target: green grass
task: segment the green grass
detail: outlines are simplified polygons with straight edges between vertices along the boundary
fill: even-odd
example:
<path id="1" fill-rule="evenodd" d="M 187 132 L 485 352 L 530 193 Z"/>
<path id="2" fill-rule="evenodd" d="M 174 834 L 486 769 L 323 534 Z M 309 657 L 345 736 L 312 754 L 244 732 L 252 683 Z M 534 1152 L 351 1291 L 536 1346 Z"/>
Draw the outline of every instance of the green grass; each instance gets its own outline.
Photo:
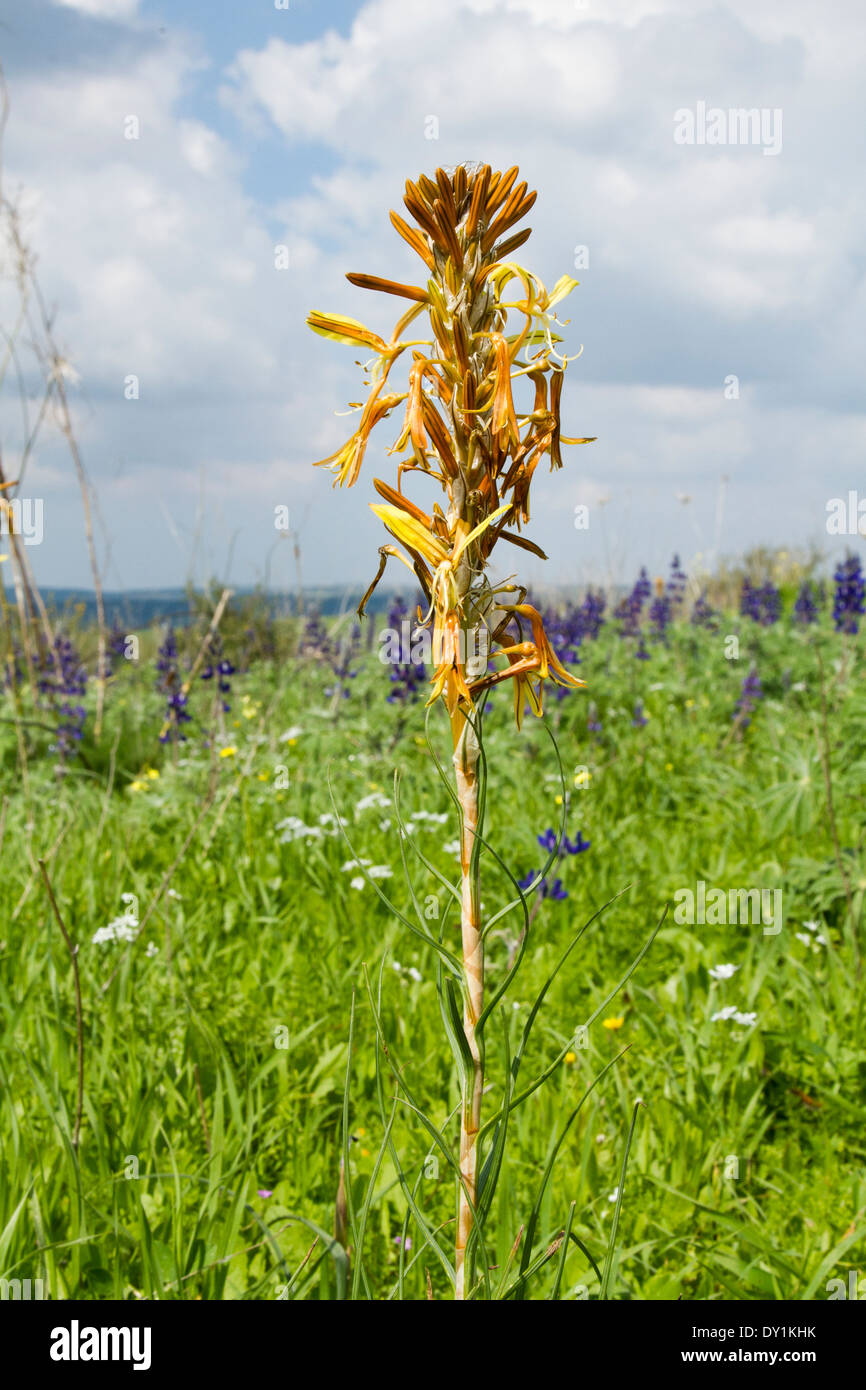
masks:
<path id="1" fill-rule="evenodd" d="M 424 742 L 424 708 L 387 705 L 387 673 L 373 656 L 360 656 L 347 700 L 324 696 L 332 677 L 317 661 L 260 662 L 236 678 L 221 740 L 237 751 L 219 758 L 194 725 L 177 755 L 157 742 L 162 710 L 150 669 L 122 669 L 108 691 L 105 730 L 61 780 L 40 730 L 29 730 L 29 786 L 20 784 L 14 727 L 0 724 L 0 767 L 8 799 L 2 848 L 0 1120 L 0 1274 L 42 1280 L 51 1298 L 269 1299 L 335 1297 L 337 1267 L 310 1225 L 333 1231 L 353 991 L 355 1014 L 349 1097 L 350 1198 L 359 1212 L 383 1143 L 372 1018 L 364 982 L 365 962 L 374 991 L 384 953 L 382 1028 L 417 1101 L 443 1125 L 459 1094 L 438 1011 L 433 955 L 344 864 L 357 855 L 394 871 L 377 885 L 410 914 L 393 807 L 357 804 L 375 793 L 390 799 L 394 766 L 401 768 L 401 813 L 447 813 L 448 823 L 414 820 L 417 845 L 453 881 L 457 821 Z M 730 619 L 714 634 L 682 626 L 643 663 L 609 626 L 583 650 L 587 690 L 547 704 L 570 798 L 569 834 L 580 829 L 592 847 L 558 865 L 568 898 L 541 903 L 506 1018 L 513 1050 L 533 1001 L 577 927 L 630 884 L 584 935 L 543 1001 L 521 1083 L 550 1065 L 626 972 L 678 890 L 696 886 L 783 889 L 785 925 L 776 936 L 756 925 L 688 926 L 668 914 L 649 952 L 591 1029 L 515 1116 L 488 1234 L 493 1288 L 517 1276 L 508 1258 L 564 1124 L 596 1074 L 625 1047 L 567 1131 L 537 1217 L 536 1252 L 570 1226 L 575 1237 L 530 1282 L 528 1297 L 598 1297 L 627 1136 L 639 1098 L 607 1295 L 615 1299 L 822 1299 L 829 1277 L 848 1278 L 866 1233 L 866 1072 L 862 1044 L 866 703 L 858 638 Z M 487 837 L 517 877 L 545 862 L 535 836 L 560 823 L 561 786 L 551 743 L 535 719 L 514 731 L 509 694 L 496 692 L 484 725 L 490 772 Z M 449 1296 L 444 1274 L 415 1231 L 398 1287 L 405 1202 L 386 1146 L 368 1207 L 360 1296 L 421 1298 Z M 397 1105 L 391 1136 L 426 1217 L 453 1245 L 454 1185 L 446 1164 L 427 1161 L 432 1141 L 405 1105 Z M 44 856 L 66 925 L 79 948 L 84 1020 L 84 1107 L 79 1152 L 71 1145 L 76 1105 L 76 1023 L 71 964 L 38 874 Z M 452 946 L 460 937 L 451 896 L 410 852 L 415 895 Z M 93 934 L 122 911 L 121 893 L 136 894 L 145 928 L 134 944 L 92 942 Z M 752 660 L 766 692 L 747 729 L 732 728 L 732 712 Z M 827 744 L 843 874 L 828 820 L 818 655 L 827 683 Z M 519 926 L 513 913 L 489 945 L 489 981 L 500 981 Z M 482 897 L 487 917 L 509 900 L 510 883 L 492 861 L 485 864 Z M 710 1017 L 727 1004 L 758 1015 L 754 1027 Z M 355 852 L 334 831 L 328 776 Z M 488 1115 L 504 1077 L 492 1046 Z M 435 710 L 430 723 L 440 755 L 446 755 L 446 720 Z M 740 660 L 724 659 L 724 633 L 740 632 Z M 807 921 L 819 922 L 826 946 L 801 942 Z M 723 962 L 739 966 L 732 979 L 714 982 L 707 970 Z M 291 839 L 289 816 L 322 832 Z M 201 686 L 191 701 L 207 725 L 208 693 Z M 602 731 L 587 732 L 588 700 L 596 702 Z M 643 699 L 648 724 L 632 725 L 634 700 Z M 387 1070 L 381 1075 L 388 1115 L 394 1099 Z"/>

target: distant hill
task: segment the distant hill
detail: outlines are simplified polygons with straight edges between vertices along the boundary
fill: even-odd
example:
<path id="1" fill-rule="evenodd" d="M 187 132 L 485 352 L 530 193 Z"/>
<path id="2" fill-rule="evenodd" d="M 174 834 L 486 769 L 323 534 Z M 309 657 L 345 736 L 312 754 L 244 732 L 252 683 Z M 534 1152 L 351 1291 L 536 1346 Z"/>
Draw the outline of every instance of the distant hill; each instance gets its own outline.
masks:
<path id="1" fill-rule="evenodd" d="M 189 617 L 191 592 L 180 588 L 117 591 L 105 591 L 103 596 L 107 623 L 110 627 L 116 620 L 126 628 L 147 627 L 157 622 L 170 620 L 180 627 Z M 354 610 L 363 596 L 364 589 L 349 589 L 334 586 L 327 588 L 312 588 L 304 592 L 304 612 L 316 611 L 327 617 Z M 79 612 L 85 621 L 96 621 L 96 602 L 93 590 L 57 588 L 42 590 L 42 596 L 48 608 L 59 615 L 74 611 Z M 253 588 L 238 587 L 234 592 L 235 601 L 257 596 L 270 607 L 275 616 L 292 616 L 298 613 L 298 603 L 295 594 L 279 593 L 266 594 Z M 367 606 L 371 614 L 386 611 L 398 590 L 375 592 Z M 220 591 L 216 585 L 212 592 L 216 601 Z M 408 586 L 404 596 L 408 602 L 412 597 Z"/>

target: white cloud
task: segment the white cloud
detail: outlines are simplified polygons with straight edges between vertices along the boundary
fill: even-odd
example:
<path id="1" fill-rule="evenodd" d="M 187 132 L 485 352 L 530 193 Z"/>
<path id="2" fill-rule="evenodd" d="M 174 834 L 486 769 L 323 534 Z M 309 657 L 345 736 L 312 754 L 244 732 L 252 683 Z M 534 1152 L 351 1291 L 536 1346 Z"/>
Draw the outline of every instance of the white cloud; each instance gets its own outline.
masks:
<path id="1" fill-rule="evenodd" d="M 74 10 L 90 17 L 117 20 L 129 20 L 136 15 L 138 7 L 138 0 L 52 0 L 57 6 Z"/>
<path id="2" fill-rule="evenodd" d="M 572 452 L 559 479 L 539 475 L 534 535 L 553 556 L 548 576 L 575 578 L 603 555 L 596 530 L 577 543 L 572 504 L 611 495 L 604 525 L 616 529 L 626 575 L 645 560 L 657 569 L 687 523 L 697 545 L 710 544 L 718 478 L 731 475 L 728 550 L 751 541 L 820 530 L 824 497 L 854 487 L 864 442 L 859 376 L 866 336 L 860 270 L 865 195 L 850 166 L 862 117 L 858 67 L 866 57 L 866 33 L 844 9 L 817 27 L 812 0 L 439 0 L 436 6 L 371 0 L 344 36 L 333 30 L 295 44 L 281 36 L 237 54 L 227 73 L 208 72 L 198 47 L 172 37 L 158 51 L 134 45 L 104 64 L 30 71 L 13 80 L 4 187 L 18 189 L 63 348 L 82 375 L 79 410 L 88 465 L 100 481 L 125 581 L 151 582 L 155 556 L 169 554 L 165 510 L 180 535 L 195 531 L 200 488 L 215 519 L 214 551 L 239 527 L 238 564 L 251 579 L 273 539 L 269 506 L 286 501 L 301 519 L 307 578 L 366 577 L 382 537 L 364 505 L 396 429 L 384 424 L 354 493 L 330 493 L 328 477 L 307 466 L 347 438 L 353 421 L 334 416 L 359 390 L 351 352 L 309 336 L 303 318 L 313 306 L 355 314 L 382 330 L 394 319 L 394 306 L 345 283 L 346 269 L 414 277 L 420 265 L 389 226 L 407 175 L 473 158 L 516 164 L 539 193 L 526 260 L 549 282 L 573 268 L 574 247 L 587 245 L 590 259 L 569 309 L 568 346 L 587 349 L 569 373 L 564 404 L 567 432 L 598 434 L 600 443 Z M 753 148 L 682 147 L 673 142 L 673 112 L 699 102 L 784 109 L 784 145 L 774 160 Z M 285 152 L 273 205 L 251 195 L 247 158 L 258 157 L 276 131 Z M 132 0 L 77 0 L 80 13 L 140 22 Z M 223 99 L 220 130 L 190 96 L 202 85 Z M 729 372 L 740 377 L 740 400 L 725 402 L 721 388 Z M 123 401 L 123 381 L 132 372 L 140 378 L 140 400 Z M 290 270 L 274 269 L 277 243 L 289 246 Z M 677 488 L 696 498 L 684 513 L 673 497 Z M 439 140 L 424 138 L 429 115 L 439 119 Z M 139 139 L 123 138 L 128 116 L 139 121 Z M 32 467 L 62 468 L 49 450 Z M 54 526 L 75 532 L 58 509 Z M 245 122 L 232 134 L 230 112 Z"/>

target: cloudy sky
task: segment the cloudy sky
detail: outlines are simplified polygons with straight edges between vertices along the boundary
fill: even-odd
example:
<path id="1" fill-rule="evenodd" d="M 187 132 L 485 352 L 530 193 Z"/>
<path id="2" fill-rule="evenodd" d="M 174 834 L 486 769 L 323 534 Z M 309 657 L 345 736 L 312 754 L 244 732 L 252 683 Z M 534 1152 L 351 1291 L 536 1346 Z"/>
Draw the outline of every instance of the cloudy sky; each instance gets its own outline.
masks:
<path id="1" fill-rule="evenodd" d="M 83 456 L 99 498 L 98 544 L 109 587 L 165 586 L 210 576 L 240 584 L 291 581 L 291 549 L 274 528 L 274 507 L 289 506 L 309 583 L 354 583 L 370 577 L 382 535 L 368 507 L 373 472 L 388 475 L 394 420 L 381 426 L 356 489 L 332 492 L 330 475 L 309 466 L 351 434 L 352 421 L 336 413 L 360 395 L 352 350 L 311 335 L 303 323 L 310 308 L 343 312 L 386 330 L 395 306 L 346 283 L 347 269 L 416 279 L 412 256 L 388 223 L 406 178 L 471 159 L 519 168 L 539 194 L 522 260 L 549 284 L 568 271 L 582 282 L 568 302 L 567 349 L 584 353 L 569 369 L 562 403 L 565 433 L 598 435 L 598 443 L 568 451 L 564 473 L 538 478 L 532 533 L 552 558 L 523 566 L 527 578 L 560 583 L 631 577 L 641 563 L 661 573 L 676 548 L 688 564 L 759 544 L 819 544 L 832 557 L 847 543 L 825 532 L 827 499 L 866 489 L 863 363 L 866 359 L 863 72 L 866 43 L 858 0 L 423 0 L 33 0 L 4 9 L 0 48 L 11 104 L 5 140 L 4 192 L 18 203 L 63 351 L 81 378 L 70 390 Z M 42 584 L 87 585 L 89 576 L 73 469 L 56 439 L 47 433 L 28 475 L 28 492 L 44 498 L 44 542 L 29 551 Z M 715 144 L 701 111 L 762 110 L 765 126 L 751 142 Z M 14 476 L 22 418 L 7 378 L 0 403 L 4 466 Z M 589 505 L 590 530 L 575 530 L 574 507 Z M 684 122 L 681 111 L 695 113 L 693 143 L 683 143 Z M 138 400 L 125 399 L 125 382 L 136 377 Z"/>

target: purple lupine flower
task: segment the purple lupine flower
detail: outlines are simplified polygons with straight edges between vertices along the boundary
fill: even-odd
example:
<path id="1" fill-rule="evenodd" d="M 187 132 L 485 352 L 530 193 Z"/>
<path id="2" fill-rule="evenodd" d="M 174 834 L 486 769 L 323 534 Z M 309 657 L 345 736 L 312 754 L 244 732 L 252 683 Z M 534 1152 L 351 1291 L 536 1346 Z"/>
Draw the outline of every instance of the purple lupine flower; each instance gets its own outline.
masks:
<path id="1" fill-rule="evenodd" d="M 709 603 L 703 590 L 699 595 L 692 610 L 691 619 L 692 624 L 708 628 L 714 625 L 716 617 L 715 611 Z"/>
<path id="2" fill-rule="evenodd" d="M 760 616 L 759 620 L 762 626 L 770 626 L 779 621 L 781 614 L 781 593 L 771 580 L 768 580 L 759 591 L 760 611 Z"/>
<path id="3" fill-rule="evenodd" d="M 619 603 L 615 611 L 614 615 L 621 623 L 620 635 L 624 637 L 639 635 L 641 617 L 643 608 L 652 591 L 652 586 L 645 567 L 641 571 L 638 579 L 629 595 Z"/>
<path id="4" fill-rule="evenodd" d="M 222 708 L 225 713 L 230 712 L 231 706 L 228 702 L 227 697 L 231 692 L 231 684 L 230 677 L 236 672 L 236 668 L 223 654 L 222 640 L 219 633 L 214 633 L 210 638 L 208 646 L 209 661 L 207 666 L 201 672 L 200 679 L 207 681 L 215 678 L 221 697 Z"/>
<path id="5" fill-rule="evenodd" d="M 406 658 L 399 664 L 392 666 L 389 677 L 392 688 L 386 699 L 388 703 L 414 703 L 420 697 L 421 689 L 427 678 L 426 666 L 423 661 L 412 659 L 412 646 L 418 629 L 411 627 L 409 610 L 405 606 L 402 597 L 398 596 L 394 599 L 388 614 L 388 626 L 394 631 L 399 631 L 401 635 L 401 657 Z M 405 639 L 408 631 L 408 643 Z"/>
<path id="6" fill-rule="evenodd" d="M 594 640 L 598 638 L 601 626 L 605 623 L 604 615 L 606 604 L 606 600 L 602 591 L 595 592 L 589 588 L 578 611 L 581 632 L 582 636 Z"/>
<path id="7" fill-rule="evenodd" d="M 555 852 L 560 861 L 566 854 L 570 856 L 582 853 L 589 849 L 591 842 L 584 839 L 580 831 L 573 842 L 566 835 L 557 849 L 557 834 L 551 827 L 537 837 L 538 844 L 550 854 Z M 536 889 L 542 899 L 549 898 L 555 901 L 563 901 L 569 896 L 559 876 L 551 881 L 545 876 L 536 883 Z M 524 890 L 529 889 L 538 876 L 533 871 L 517 881 L 520 888 Z"/>
<path id="8" fill-rule="evenodd" d="M 667 593 L 661 592 L 654 598 L 649 610 L 649 618 L 654 635 L 658 640 L 666 641 L 667 629 L 671 622 L 673 614 L 671 600 Z M 644 640 L 641 636 L 641 645 Z"/>
<path id="9" fill-rule="evenodd" d="M 669 577 L 667 582 L 666 593 L 673 614 L 677 613 L 684 601 L 687 581 L 687 576 L 681 567 L 679 554 L 675 554 L 672 560 Z"/>
<path id="10" fill-rule="evenodd" d="M 603 727 L 598 717 L 598 711 L 595 702 L 591 701 L 588 706 L 587 723 L 587 729 L 589 732 L 600 733 Z"/>
<path id="11" fill-rule="evenodd" d="M 313 611 L 306 619 L 299 641 L 298 654 L 306 657 L 319 658 L 330 657 L 332 650 L 332 645 L 330 637 L 320 615 L 317 611 Z"/>
<path id="12" fill-rule="evenodd" d="M 536 883 L 535 888 L 542 899 L 550 898 L 556 901 L 565 900 L 568 896 L 560 878 L 556 878 L 551 885 L 545 877 Z M 534 872 L 530 872 L 521 879 L 516 880 L 522 890 L 528 890 L 537 877 Z"/>
<path id="13" fill-rule="evenodd" d="M 747 576 L 743 581 L 741 590 L 739 610 L 741 615 L 752 618 L 756 623 L 761 621 L 761 605 L 760 592 L 751 582 Z"/>
<path id="14" fill-rule="evenodd" d="M 866 590 L 859 556 L 849 553 L 844 561 L 840 562 L 834 574 L 835 591 L 833 610 L 833 620 L 837 631 L 855 635 L 859 630 L 860 618 L 866 607 Z"/>
<path id="15" fill-rule="evenodd" d="M 781 594 L 769 578 L 761 587 L 754 586 L 749 579 L 745 578 L 742 586 L 740 604 L 740 613 L 763 626 L 770 626 L 778 622 L 781 615 Z"/>
<path id="16" fill-rule="evenodd" d="M 564 889 L 561 879 L 557 877 L 552 884 L 548 884 L 547 880 L 543 880 L 540 886 L 542 898 L 550 898 L 556 901 L 561 901 L 568 898 L 568 892 Z"/>
<path id="17" fill-rule="evenodd" d="M 169 624 L 157 654 L 157 672 L 156 689 L 165 696 L 166 704 L 164 721 L 167 727 L 160 735 L 160 742 L 186 742 L 186 736 L 182 731 L 182 725 L 191 722 L 192 718 L 187 709 L 188 698 L 182 689 L 183 682 L 180 671 L 176 636 L 173 625 Z"/>
<path id="18" fill-rule="evenodd" d="M 75 646 L 70 639 L 58 633 L 51 649 L 44 650 L 35 662 L 38 689 L 49 697 L 58 720 L 56 738 L 52 751 L 56 752 L 62 765 L 76 753 L 76 744 L 82 740 L 86 709 L 80 702 L 86 691 L 87 673 Z"/>
<path id="19" fill-rule="evenodd" d="M 763 698 L 763 689 L 756 669 L 752 668 L 744 680 L 741 691 L 735 710 L 735 716 L 743 728 L 748 727 L 751 721 L 751 716 L 757 703 Z"/>
<path id="20" fill-rule="evenodd" d="M 572 842 L 568 836 L 564 836 L 559 851 L 558 857 L 562 858 L 565 854 L 572 855 L 583 852 L 589 848 L 591 842 L 583 839 L 582 833 L 578 830 L 576 839 Z M 550 827 L 546 832 L 537 836 L 537 841 L 542 848 L 551 853 L 557 850 L 557 839 L 556 832 Z"/>
<path id="21" fill-rule="evenodd" d="M 809 580 L 803 580 L 794 605 L 794 613 L 795 621 L 803 626 L 813 624 L 818 621 L 818 610 L 812 585 Z"/>
<path id="22" fill-rule="evenodd" d="M 352 662 L 355 658 L 360 640 L 360 628 L 356 622 L 348 635 L 339 644 L 331 646 L 329 661 L 333 675 L 336 679 L 336 685 L 328 687 L 323 691 L 326 697 L 336 696 L 349 699 L 350 690 L 345 682 L 356 679 L 357 670 L 351 669 Z"/>
<path id="23" fill-rule="evenodd" d="M 573 855 L 587 851 L 592 842 L 584 839 L 580 830 L 578 830 L 576 840 L 572 841 L 566 836 L 563 838 L 562 849 L 566 854 Z"/>
<path id="24" fill-rule="evenodd" d="M 106 638 L 106 647 L 104 659 L 104 679 L 109 680 L 115 673 L 115 661 L 124 659 L 126 655 L 127 634 L 115 615 L 111 629 Z"/>
<path id="25" fill-rule="evenodd" d="M 648 721 L 643 711 L 643 701 L 637 700 L 634 707 L 632 722 L 632 727 L 644 727 Z"/>

